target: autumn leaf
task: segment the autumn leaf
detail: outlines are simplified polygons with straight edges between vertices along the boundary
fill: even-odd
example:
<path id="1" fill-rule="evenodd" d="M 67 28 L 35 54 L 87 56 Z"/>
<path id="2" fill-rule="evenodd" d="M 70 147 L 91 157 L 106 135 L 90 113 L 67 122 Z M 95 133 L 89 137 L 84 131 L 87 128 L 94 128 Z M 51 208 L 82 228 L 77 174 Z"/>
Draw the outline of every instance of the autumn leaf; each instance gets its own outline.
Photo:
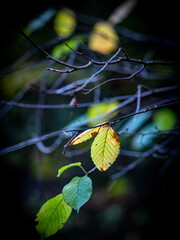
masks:
<path id="1" fill-rule="evenodd" d="M 102 126 L 101 130 L 94 140 L 91 149 L 91 156 L 93 161 L 95 165 L 100 171 L 104 171 L 106 170 L 113 164 L 117 157 L 120 151 L 120 144 L 118 136 L 116 134 L 112 128 L 107 125 L 103 127 Z"/>
<path id="2" fill-rule="evenodd" d="M 101 21 L 96 23 L 90 36 L 88 44 L 90 49 L 94 51 L 98 52 L 105 55 L 108 54 L 112 53 L 114 51 L 118 48 L 119 40 L 118 36 L 116 32 L 111 24 L 107 22 L 106 22 Z"/>
<path id="3" fill-rule="evenodd" d="M 83 132 L 75 138 L 73 139 L 69 145 L 69 146 L 78 144 L 84 142 L 93 137 L 97 135 L 98 134 L 101 127 L 94 127 L 96 128 L 89 129 Z"/>
<path id="4" fill-rule="evenodd" d="M 119 139 L 115 132 L 114 131 L 108 124 L 104 124 L 104 125 L 90 129 L 85 131 L 79 135 L 73 140 L 71 142 L 69 145 L 73 145 L 81 143 L 95 136 L 95 138 L 91 147 L 91 156 L 93 161 L 95 165 L 100 171 L 104 171 L 108 169 L 113 163 L 116 159 L 120 151 L 120 144 Z"/>

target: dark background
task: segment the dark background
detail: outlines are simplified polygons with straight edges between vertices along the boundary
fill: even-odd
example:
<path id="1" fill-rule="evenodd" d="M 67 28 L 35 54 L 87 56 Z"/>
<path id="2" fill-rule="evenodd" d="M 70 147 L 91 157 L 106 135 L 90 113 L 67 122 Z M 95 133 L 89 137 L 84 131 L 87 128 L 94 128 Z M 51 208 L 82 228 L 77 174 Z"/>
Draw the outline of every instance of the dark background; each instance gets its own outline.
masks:
<path id="1" fill-rule="evenodd" d="M 132 196 L 122 199 L 113 200 L 113 203 L 103 200 L 96 204 L 97 209 L 93 209 L 90 203 L 84 210 L 81 215 L 73 216 L 71 221 L 67 229 L 49 239 L 120 239 L 127 240 L 162 239 L 165 237 L 172 239 L 177 238 L 178 234 L 179 202 L 179 156 L 176 156 L 172 163 L 163 175 L 159 175 L 160 167 L 154 159 L 151 163 L 151 159 L 136 171 L 129 174 L 129 177 L 134 185 L 135 192 Z M 21 239 L 40 239 L 34 227 L 34 217 L 38 210 L 41 204 L 36 203 L 34 209 L 27 210 L 24 201 L 32 197 L 32 201 L 36 201 L 36 196 L 31 196 L 32 190 L 37 185 L 29 176 L 29 169 L 28 169 L 32 147 L 18 151 L 19 156 L 13 153 L 3 157 L 1 164 L 1 199 L 2 219 L 3 225 L 1 234 L 6 240 L 11 236 Z M 25 51 L 29 48 L 30 44 L 24 45 L 18 41 L 20 32 L 16 29 L 25 27 L 30 20 L 37 16 L 47 8 L 52 7 L 58 9 L 64 6 L 68 7 L 85 14 L 98 18 L 107 19 L 114 9 L 119 5 L 120 1 L 88 1 L 82 2 L 66 0 L 62 5 L 62 1 L 47 1 L 43 2 L 31 1 L 26 1 L 19 3 L 13 1 L 13 3 L 8 2 L 3 4 L 1 18 L 1 70 L 10 65 Z M 157 1 L 139 1 L 131 15 L 124 21 L 122 25 L 131 29 L 139 32 L 164 38 L 168 41 L 179 44 L 179 20 L 178 16 L 179 7 L 176 1 Z M 105 211 L 110 205 L 119 206 L 120 202 L 125 210 L 125 215 L 118 214 L 122 217 L 123 221 L 118 221 L 101 222 L 107 212 Z M 160 57 L 170 59 L 179 59 L 179 48 L 160 45 L 157 42 L 154 47 L 159 51 L 158 53 Z M 9 139 L 13 139 L 13 143 L 23 127 L 24 121 L 16 116 L 14 121 L 19 121 L 18 128 L 14 133 L 3 129 L 2 146 L 10 145 Z M 38 188 L 43 188 L 43 192 L 49 191 L 48 196 L 52 197 L 56 194 L 57 189 L 63 187 L 63 183 L 59 187 L 59 181 L 51 179 L 44 184 L 40 181 Z M 108 185 L 108 175 L 103 175 L 101 180 L 97 180 L 95 190 L 102 190 L 102 194 L 95 196 L 106 199 L 106 192 L 101 187 L 104 183 Z M 21 163 L 12 165 L 12 161 L 15 162 L 20 156 L 23 160 Z M 93 173 L 93 179 L 99 178 L 98 174 Z M 116 209 L 111 217 L 115 217 Z M 28 139 L 24 132 L 24 139 Z M 43 37 L 38 41 L 43 42 Z"/>

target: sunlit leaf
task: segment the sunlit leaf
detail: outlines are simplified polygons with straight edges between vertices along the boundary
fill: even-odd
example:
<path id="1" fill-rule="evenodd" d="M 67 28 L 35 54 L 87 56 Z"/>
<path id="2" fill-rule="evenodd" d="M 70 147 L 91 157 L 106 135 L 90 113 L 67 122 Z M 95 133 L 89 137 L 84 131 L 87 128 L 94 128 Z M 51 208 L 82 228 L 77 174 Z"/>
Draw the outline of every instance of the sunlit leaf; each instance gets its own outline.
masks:
<path id="1" fill-rule="evenodd" d="M 101 127 L 94 127 L 96 128 L 89 129 L 85 131 L 80 134 L 75 138 L 73 139 L 69 145 L 72 146 L 70 145 L 75 145 L 86 141 L 91 138 L 97 135 L 98 134 Z"/>
<path id="2" fill-rule="evenodd" d="M 95 165 L 100 171 L 104 171 L 106 170 L 113 164 L 117 157 L 120 151 L 120 144 L 118 136 L 116 134 L 112 128 L 107 125 L 104 125 L 100 130 L 98 135 L 95 138 L 92 145 L 91 150 L 91 156 L 93 161 Z"/>
<path id="3" fill-rule="evenodd" d="M 87 119 L 92 119 L 102 114 L 104 114 L 111 111 L 116 108 L 119 104 L 119 101 L 114 101 L 112 102 L 105 103 L 101 103 L 94 105 L 90 106 L 87 111 L 86 114 L 86 116 L 89 118 Z M 113 112 L 115 113 L 109 114 L 105 117 L 104 117 L 102 121 L 106 121 L 110 120 L 110 119 L 115 117 L 117 114 L 117 112 Z M 99 121 L 97 120 L 96 121 L 92 121 L 91 123 L 88 124 L 91 126 L 98 124 Z"/>
<path id="4" fill-rule="evenodd" d="M 64 166 L 58 170 L 58 174 L 57 177 L 61 177 L 60 176 L 63 172 L 69 168 L 76 166 L 80 166 L 79 167 L 81 166 L 81 162 L 77 162 L 75 163 L 74 163 Z"/>
<path id="5" fill-rule="evenodd" d="M 42 238 L 46 238 L 54 234 L 59 230 L 63 228 L 65 222 L 66 222 L 70 215 L 72 211 L 71 207 L 64 202 L 63 196 L 64 195 L 60 194 L 53 198 L 52 198 L 45 203 L 41 208 L 37 215 L 36 221 L 38 222 L 37 226 L 36 227 L 37 231 L 38 231 Z"/>
<path id="6" fill-rule="evenodd" d="M 101 21 L 101 22 L 96 23 L 90 36 L 88 44 L 90 49 L 99 53 L 104 54 L 109 54 L 116 50 L 118 48 L 119 40 L 118 36 L 116 32 L 112 26 L 107 22 L 105 22 Z"/>
<path id="7" fill-rule="evenodd" d="M 171 110 L 167 108 L 165 108 L 160 110 L 155 114 L 154 118 L 154 122 L 156 126 L 159 130 L 169 130 L 173 128 L 176 122 L 177 118 L 174 112 Z"/>
<path id="8" fill-rule="evenodd" d="M 62 193 L 63 193 L 64 201 L 71 207 L 79 212 L 80 207 L 86 203 L 89 199 L 91 197 L 92 191 L 92 183 L 91 179 L 87 176 L 83 176 L 85 177 L 75 177 L 65 186 L 64 187 Z"/>
<path id="9" fill-rule="evenodd" d="M 51 55 L 56 58 L 63 58 L 61 57 L 65 56 L 71 52 L 73 51 L 64 44 L 62 43 L 60 44 L 55 46 L 52 51 Z M 71 38 L 72 39 L 66 41 L 66 42 L 72 49 L 76 50 L 78 48 L 79 44 L 83 42 L 83 38 L 81 37 L 77 37 L 78 36 Z"/>
<path id="10" fill-rule="evenodd" d="M 75 31 L 76 25 L 76 20 L 75 15 L 73 11 L 67 8 L 65 8 L 61 10 L 56 14 L 56 16 L 54 20 L 54 28 L 57 34 L 60 36 L 65 38 L 69 36 Z"/>

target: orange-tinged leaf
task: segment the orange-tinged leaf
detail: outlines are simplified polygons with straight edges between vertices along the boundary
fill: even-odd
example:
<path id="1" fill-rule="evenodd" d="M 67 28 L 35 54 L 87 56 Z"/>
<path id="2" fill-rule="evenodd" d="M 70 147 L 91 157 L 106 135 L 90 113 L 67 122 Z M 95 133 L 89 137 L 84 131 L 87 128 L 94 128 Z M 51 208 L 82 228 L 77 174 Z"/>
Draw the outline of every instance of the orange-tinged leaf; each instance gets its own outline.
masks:
<path id="1" fill-rule="evenodd" d="M 85 131 L 80 134 L 75 138 L 73 139 L 69 145 L 72 146 L 70 145 L 75 145 L 86 141 L 91 138 L 96 136 L 98 134 L 101 127 L 94 127 L 96 128 L 89 129 Z"/>
<path id="2" fill-rule="evenodd" d="M 118 47 L 119 39 L 117 34 L 112 25 L 107 22 L 105 22 L 101 21 L 96 23 L 90 36 L 88 44 L 90 49 L 94 51 L 98 52 L 102 54 L 109 54 L 116 50 Z"/>
<path id="3" fill-rule="evenodd" d="M 120 151 L 120 144 L 118 136 L 116 134 L 113 129 L 106 124 L 102 127 L 101 128 L 98 135 L 95 138 L 92 145 L 91 150 L 91 156 L 93 161 L 95 165 L 100 171 L 104 171 L 106 170 L 113 164 L 117 157 Z"/>

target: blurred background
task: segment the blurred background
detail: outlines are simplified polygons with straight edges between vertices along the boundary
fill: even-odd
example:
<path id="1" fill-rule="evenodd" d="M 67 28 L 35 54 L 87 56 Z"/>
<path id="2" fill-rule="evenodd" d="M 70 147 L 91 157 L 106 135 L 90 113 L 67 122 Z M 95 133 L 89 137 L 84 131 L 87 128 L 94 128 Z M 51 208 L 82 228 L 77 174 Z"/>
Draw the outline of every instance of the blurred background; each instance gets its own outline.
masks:
<path id="1" fill-rule="evenodd" d="M 53 56 L 64 62 L 74 65 L 83 65 L 88 62 L 61 42 L 58 36 L 63 37 L 71 48 L 78 51 L 86 53 L 88 57 L 97 61 L 106 61 L 110 59 L 120 46 L 124 48 L 130 58 L 147 60 L 179 61 L 180 45 L 178 27 L 178 7 L 175 1 L 108 1 L 94 0 L 83 2 L 73 1 L 46 1 L 38 4 L 34 0 L 27 2 L 7 4 L 2 7 L 1 26 L 0 97 L 1 149 L 8 147 L 32 138 L 63 129 L 81 129 L 134 112 L 138 106 L 135 100 L 121 108 L 121 103 L 137 92 L 138 86 L 141 86 L 141 94 L 146 91 L 159 88 L 176 86 L 173 91 L 167 91 L 141 98 L 141 109 L 154 104 L 165 103 L 171 100 L 179 100 L 179 65 L 156 65 L 150 66 L 131 80 L 112 81 L 105 84 L 86 95 L 82 91 L 74 93 L 72 89 L 63 92 L 63 87 L 87 78 L 101 68 L 97 66 L 67 74 L 61 74 L 46 70 L 47 66 L 61 70 L 65 68 L 50 61 L 39 51 L 20 33 L 19 28 L 37 44 Z M 177 236 L 178 226 L 179 195 L 178 191 L 179 169 L 179 108 L 177 104 L 162 109 L 138 115 L 134 121 L 127 119 L 111 125 L 119 136 L 121 144 L 121 153 L 110 169 L 102 173 L 97 170 L 90 175 L 93 183 L 93 193 L 91 199 L 83 206 L 78 214 L 74 210 L 63 229 L 48 239 L 116 239 L 129 240 L 162 239 L 166 236 L 172 238 Z M 60 193 L 64 185 L 68 183 L 74 176 L 84 176 L 78 168 L 71 168 L 59 178 L 56 177 L 59 167 L 78 161 L 82 162 L 82 166 L 88 171 L 94 167 L 90 155 L 90 148 L 91 140 L 78 146 L 67 147 L 65 156 L 62 154 L 64 146 L 72 136 L 63 134 L 39 143 L 8 153 L 1 157 L 1 189 L 3 233 L 6 239 L 11 236 L 21 239 L 40 239 L 35 227 L 35 216 L 44 202 Z M 111 78 L 126 77 L 138 70 L 138 65 L 126 62 L 112 65 L 98 75 L 99 79 L 89 84 L 86 89 L 94 88 L 103 81 Z M 66 104 L 59 109 L 38 109 L 30 107 L 16 106 L 18 103 L 48 105 Z M 38 90 L 42 88 L 52 90 L 61 89 L 62 94 L 48 94 Z M 113 113 L 97 120 L 97 116 L 111 111 Z M 127 167 L 136 162 L 131 171 Z M 4 101 L 14 103 L 8 105 Z M 75 106 L 82 103 L 82 107 Z"/>

